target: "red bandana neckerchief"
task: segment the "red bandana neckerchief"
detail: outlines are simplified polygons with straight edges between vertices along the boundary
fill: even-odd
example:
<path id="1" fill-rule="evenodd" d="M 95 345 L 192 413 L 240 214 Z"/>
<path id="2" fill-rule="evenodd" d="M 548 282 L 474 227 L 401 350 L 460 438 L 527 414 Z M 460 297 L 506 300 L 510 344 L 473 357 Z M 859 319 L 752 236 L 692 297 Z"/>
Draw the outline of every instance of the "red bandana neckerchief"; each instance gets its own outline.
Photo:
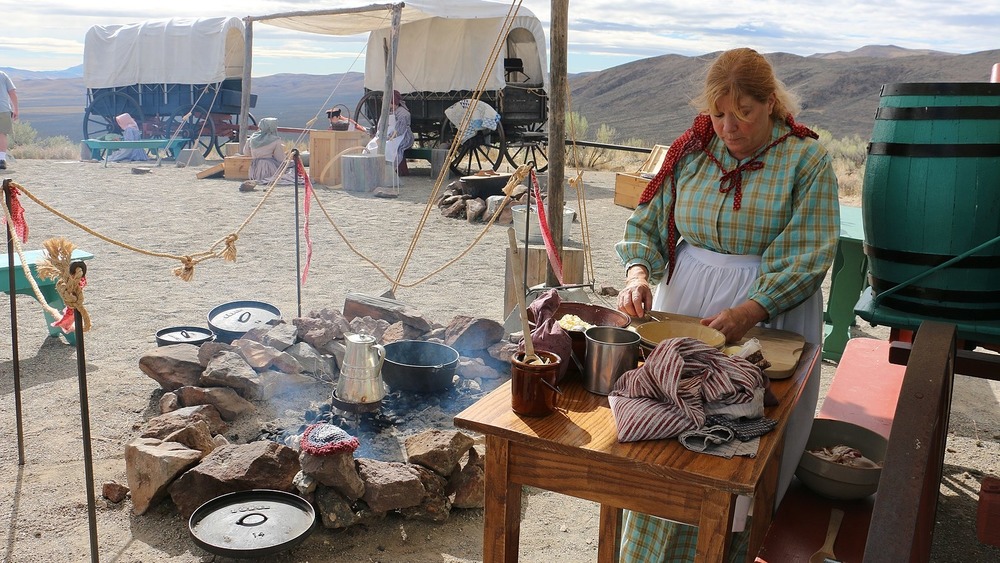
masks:
<path id="1" fill-rule="evenodd" d="M 742 202 L 742 172 L 763 169 L 763 163 L 759 160 L 766 152 L 792 135 L 802 138 L 810 137 L 817 139 L 819 135 L 806 127 L 796 123 L 790 113 L 786 118 L 786 123 L 791 130 L 768 145 L 746 162 L 729 171 L 725 170 L 720 161 L 708 151 L 708 145 L 715 135 L 710 116 L 706 114 L 699 114 L 695 119 L 693 125 L 668 148 L 663 164 L 658 172 L 650 181 L 640 197 L 639 205 L 648 203 L 658 192 L 669 174 L 672 200 L 668 216 L 668 263 L 667 282 L 671 278 L 675 263 L 676 244 L 679 234 L 675 225 L 674 210 L 676 199 L 676 179 L 674 173 L 677 164 L 682 157 L 701 150 L 722 172 L 719 191 L 724 194 L 732 191 L 734 195 L 733 210 L 740 210 Z"/>

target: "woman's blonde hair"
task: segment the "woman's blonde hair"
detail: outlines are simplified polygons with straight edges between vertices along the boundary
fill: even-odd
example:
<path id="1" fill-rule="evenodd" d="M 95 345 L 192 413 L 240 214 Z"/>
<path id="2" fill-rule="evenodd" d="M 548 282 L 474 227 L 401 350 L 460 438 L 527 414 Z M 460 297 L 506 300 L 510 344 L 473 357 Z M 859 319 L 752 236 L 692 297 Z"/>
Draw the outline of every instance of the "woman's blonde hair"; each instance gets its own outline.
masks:
<path id="1" fill-rule="evenodd" d="M 765 104 L 773 93 L 776 101 L 769 116 L 773 119 L 783 120 L 789 114 L 794 116 L 800 111 L 798 100 L 775 75 L 772 65 L 755 50 L 748 48 L 738 48 L 722 52 L 707 70 L 704 91 L 692 102 L 701 113 L 717 113 L 717 101 L 725 97 L 731 97 L 737 117 L 741 119 L 745 118 L 736 102 L 742 97 L 747 96 Z"/>

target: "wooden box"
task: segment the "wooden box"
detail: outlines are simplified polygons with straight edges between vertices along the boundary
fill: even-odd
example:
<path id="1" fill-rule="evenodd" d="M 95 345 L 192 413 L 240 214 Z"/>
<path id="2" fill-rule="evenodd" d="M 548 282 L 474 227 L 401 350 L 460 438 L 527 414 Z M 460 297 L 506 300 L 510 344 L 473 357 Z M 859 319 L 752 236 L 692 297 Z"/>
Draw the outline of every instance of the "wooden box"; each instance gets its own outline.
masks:
<path id="1" fill-rule="evenodd" d="M 251 161 L 250 156 L 235 155 L 237 156 L 227 156 L 224 160 L 224 178 L 230 180 L 245 180 L 249 179 L 249 172 Z"/>
<path id="2" fill-rule="evenodd" d="M 359 154 L 371 138 L 368 133 L 361 131 L 314 130 L 310 132 L 309 145 L 310 158 L 309 171 L 312 182 L 329 186 L 334 186 L 343 184 L 341 162 L 340 155 L 345 154 Z"/>
<path id="3" fill-rule="evenodd" d="M 639 170 L 633 173 L 616 173 L 614 204 L 633 209 L 638 205 L 639 198 L 652 177 L 662 166 L 668 147 L 664 145 L 654 145 L 653 149 Z"/>
<path id="4" fill-rule="evenodd" d="M 563 282 L 567 285 L 584 283 L 584 253 L 582 248 L 569 246 L 564 246 L 562 250 Z M 528 245 L 528 261 L 526 277 L 528 287 L 543 284 L 547 281 L 548 267 L 548 259 L 544 245 Z M 511 274 L 510 253 L 508 249 L 505 272 L 505 282 L 504 313 L 502 318 L 506 318 L 517 306 L 517 292 L 521 281 L 511 284 Z M 524 269 L 523 255 L 524 249 L 523 243 L 518 249 L 522 269 Z"/>

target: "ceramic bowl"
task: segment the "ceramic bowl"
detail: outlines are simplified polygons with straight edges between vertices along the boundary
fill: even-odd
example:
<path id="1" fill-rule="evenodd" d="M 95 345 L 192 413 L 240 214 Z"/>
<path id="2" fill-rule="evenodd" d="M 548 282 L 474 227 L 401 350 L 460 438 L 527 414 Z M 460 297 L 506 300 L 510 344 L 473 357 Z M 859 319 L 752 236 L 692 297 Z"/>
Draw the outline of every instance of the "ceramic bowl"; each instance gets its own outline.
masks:
<path id="1" fill-rule="evenodd" d="M 881 467 L 875 468 L 854 467 L 826 460 L 814 454 L 810 450 L 846 445 L 858 449 L 864 456 L 880 465 L 884 462 L 886 449 L 888 444 L 887 439 L 873 431 L 857 425 L 843 421 L 817 418 L 814 422 L 803 454 L 795 473 L 796 477 L 808 488 L 820 495 L 831 499 L 846 500 L 863 499 L 876 492 L 881 474 Z"/>
<path id="2" fill-rule="evenodd" d="M 672 338 L 690 337 L 700 340 L 711 346 L 721 350 L 725 346 L 726 340 L 725 335 L 718 330 L 693 322 L 673 320 L 659 320 L 641 324 L 636 329 L 641 338 L 641 342 L 645 347 L 654 348 L 664 340 Z"/>

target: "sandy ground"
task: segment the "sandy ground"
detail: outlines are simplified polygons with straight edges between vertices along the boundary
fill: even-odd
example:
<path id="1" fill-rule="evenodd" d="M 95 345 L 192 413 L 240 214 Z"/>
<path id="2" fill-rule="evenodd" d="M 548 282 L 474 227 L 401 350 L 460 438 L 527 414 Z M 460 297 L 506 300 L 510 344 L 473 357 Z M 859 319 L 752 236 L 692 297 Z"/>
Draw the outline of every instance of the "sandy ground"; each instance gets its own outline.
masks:
<path id="1" fill-rule="evenodd" d="M 258 210 L 263 192 L 239 193 L 237 181 L 194 178 L 198 169 L 143 165 L 150 172 L 136 175 L 131 164 L 19 160 L 4 175 L 96 233 L 148 252 L 182 255 L 201 252 L 251 218 L 239 234 L 237 263 L 210 260 L 197 266 L 193 281 L 183 282 L 171 273 L 177 262 L 116 246 L 66 222 L 35 203 L 24 200 L 31 232 L 27 248 L 39 248 L 46 237 L 66 236 L 96 256 L 89 264 L 86 302 L 94 327 L 85 337 L 86 380 L 96 489 L 109 480 L 125 483 L 124 448 L 155 410 L 158 386 L 138 370 L 139 355 L 155 345 L 154 332 L 173 325 L 205 325 L 207 313 L 215 306 L 236 299 L 262 300 L 278 306 L 287 318 L 321 308 L 341 308 L 348 292 L 379 294 L 391 287 L 417 231 L 432 185 L 427 169 L 416 164 L 398 199 L 377 199 L 319 186 L 316 193 L 340 233 L 314 204 L 311 217 L 312 263 L 299 299 L 296 281 L 296 217 L 292 187 L 279 187 Z M 0 556 L 6 562 L 65 562 L 91 559 L 80 406 L 81 389 L 74 348 L 48 335 L 38 303 L 24 295 L 17 300 L 21 414 L 24 440 L 23 465 L 19 463 L 10 329 L 0 327 L 0 430 L 6 438 L 0 446 L 0 520 L 7 530 Z M 464 252 L 483 227 L 448 218 L 431 208 L 396 295 L 436 322 L 446 323 L 456 314 L 487 316 L 503 322 L 505 229 L 493 228 L 456 264 L 420 283 L 413 283 Z M 979 545 L 975 536 L 975 512 L 980 479 L 987 474 L 1000 474 L 1000 385 L 958 376 L 933 561 L 996 561 L 1000 550 Z M 343 531 L 316 530 L 301 546 L 270 558 L 274 561 L 480 562 L 483 514 L 478 510 L 456 510 L 445 524 L 429 524 L 392 518 Z M 100 560 L 130 562 L 225 560 L 197 548 L 169 500 L 142 516 L 132 516 L 130 501 L 116 505 L 97 499 L 96 526 Z M 541 491 L 526 490 L 520 560 L 531 562 L 596 560 L 597 505 Z M 621 285 L 621 272 L 611 250 L 630 211 L 612 204 L 614 174 L 589 172 L 584 175 L 596 284 Z M 855 333 L 884 337 L 886 331 L 861 325 Z M 835 366 L 826 362 L 823 373 L 826 386 Z M 9 301 L 2 299 L 0 317 L 9 318 Z M 354 251 L 382 267 L 388 278 Z M 305 261 L 305 241 L 300 238 L 301 262 Z"/>

